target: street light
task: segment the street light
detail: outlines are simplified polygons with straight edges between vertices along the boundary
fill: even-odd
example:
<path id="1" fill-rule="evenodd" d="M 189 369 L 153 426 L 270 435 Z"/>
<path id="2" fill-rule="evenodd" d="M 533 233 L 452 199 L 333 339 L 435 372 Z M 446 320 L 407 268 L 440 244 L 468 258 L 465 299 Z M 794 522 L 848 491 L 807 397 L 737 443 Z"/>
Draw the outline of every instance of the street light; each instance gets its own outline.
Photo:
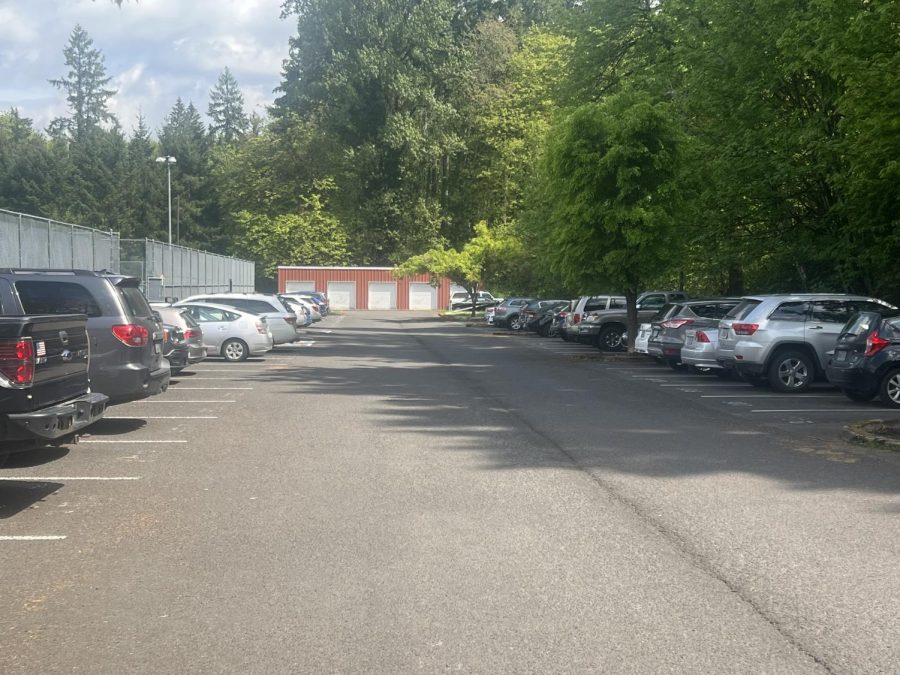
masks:
<path id="1" fill-rule="evenodd" d="M 167 170 L 168 202 L 168 242 L 171 247 L 172 243 L 172 214 L 171 191 L 171 165 L 177 162 L 175 156 L 168 156 L 157 157 L 155 161 L 158 163 L 165 163 Z"/>

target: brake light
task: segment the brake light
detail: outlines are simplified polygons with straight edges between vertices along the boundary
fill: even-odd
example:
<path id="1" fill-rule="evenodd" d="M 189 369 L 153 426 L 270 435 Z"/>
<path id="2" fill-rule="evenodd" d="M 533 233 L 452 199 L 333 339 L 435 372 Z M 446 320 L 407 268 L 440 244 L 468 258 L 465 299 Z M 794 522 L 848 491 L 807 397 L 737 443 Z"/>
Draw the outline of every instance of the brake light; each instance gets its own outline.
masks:
<path id="1" fill-rule="evenodd" d="M 0 341 L 0 373 L 15 385 L 20 386 L 28 386 L 33 382 L 35 366 L 34 357 L 34 347 L 31 337 L 14 340 Z"/>
<path id="2" fill-rule="evenodd" d="M 709 343 L 711 342 L 709 338 L 704 331 L 698 330 L 695 335 L 696 342 L 701 343 Z"/>
<path id="3" fill-rule="evenodd" d="M 758 330 L 759 326 L 758 324 L 740 323 L 734 323 L 731 327 L 734 333 L 738 335 L 752 335 Z"/>
<path id="4" fill-rule="evenodd" d="M 192 329 L 187 329 L 189 330 L 184 331 L 184 338 L 187 339 L 191 339 L 196 337 L 200 337 L 200 332 L 196 330 Z"/>
<path id="5" fill-rule="evenodd" d="M 866 341 L 866 351 L 863 353 L 866 358 L 874 355 L 890 344 L 890 340 L 883 338 L 874 333 L 868 337 Z"/>
<path id="6" fill-rule="evenodd" d="M 668 320 L 661 323 L 662 328 L 666 328 L 677 329 L 683 326 L 690 325 L 694 323 L 694 321 L 690 319 L 674 319 L 672 320 Z"/>
<path id="7" fill-rule="evenodd" d="M 133 347 L 141 347 L 146 346 L 149 342 L 149 330 L 143 326 L 135 324 L 121 324 L 119 325 L 113 325 L 111 330 L 114 336 L 124 344 Z"/>

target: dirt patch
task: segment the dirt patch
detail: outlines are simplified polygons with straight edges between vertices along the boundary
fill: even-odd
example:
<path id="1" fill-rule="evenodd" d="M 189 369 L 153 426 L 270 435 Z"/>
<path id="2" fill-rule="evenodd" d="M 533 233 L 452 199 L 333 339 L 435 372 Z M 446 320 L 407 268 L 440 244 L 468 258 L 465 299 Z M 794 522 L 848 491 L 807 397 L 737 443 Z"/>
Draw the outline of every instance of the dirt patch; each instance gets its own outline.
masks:
<path id="1" fill-rule="evenodd" d="M 847 425 L 845 428 L 850 437 L 857 442 L 872 443 L 884 446 L 889 446 L 893 449 L 900 450 L 900 420 L 871 420 Z"/>

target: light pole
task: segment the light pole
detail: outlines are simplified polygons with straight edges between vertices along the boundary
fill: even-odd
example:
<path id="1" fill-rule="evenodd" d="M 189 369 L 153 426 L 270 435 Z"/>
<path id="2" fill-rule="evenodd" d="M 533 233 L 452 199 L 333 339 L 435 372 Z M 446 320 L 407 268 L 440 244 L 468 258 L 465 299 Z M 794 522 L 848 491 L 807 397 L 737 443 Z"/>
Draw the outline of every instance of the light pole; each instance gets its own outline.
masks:
<path id="1" fill-rule="evenodd" d="M 177 162 L 175 156 L 165 156 L 157 157 L 155 161 L 158 163 L 165 163 L 167 170 L 167 181 L 168 203 L 168 242 L 171 247 L 172 243 L 172 211 L 171 188 L 171 165 Z"/>

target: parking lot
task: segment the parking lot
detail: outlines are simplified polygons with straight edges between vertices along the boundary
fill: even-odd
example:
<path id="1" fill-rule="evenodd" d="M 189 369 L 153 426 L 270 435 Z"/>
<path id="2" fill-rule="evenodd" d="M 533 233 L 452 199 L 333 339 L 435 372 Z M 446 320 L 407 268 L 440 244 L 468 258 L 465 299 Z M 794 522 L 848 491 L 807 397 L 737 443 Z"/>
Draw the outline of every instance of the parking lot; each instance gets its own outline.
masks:
<path id="1" fill-rule="evenodd" d="M 811 653 L 840 670 L 873 672 L 894 662 L 896 647 L 872 627 L 896 625 L 895 574 L 886 574 L 900 467 L 894 454 L 848 445 L 839 433 L 846 422 L 891 414 L 878 406 L 854 404 L 824 385 L 798 397 L 675 371 L 646 360 L 600 355 L 593 347 L 444 323 L 422 314 L 362 312 L 330 316 L 301 341 L 240 364 L 210 358 L 178 375 L 163 395 L 114 407 L 76 445 L 15 457 L 0 474 L 0 552 L 6 585 L 0 613 L 0 667 L 4 672 L 117 671 L 254 672 L 401 671 L 452 663 L 477 672 L 530 663 L 541 671 L 563 663 L 593 671 L 602 645 L 616 642 L 623 654 L 641 654 L 641 670 L 655 671 L 686 663 L 719 673 L 740 662 L 805 671 Z M 668 649 L 645 650 L 647 639 Z M 846 573 L 858 581 L 848 594 Z"/>

